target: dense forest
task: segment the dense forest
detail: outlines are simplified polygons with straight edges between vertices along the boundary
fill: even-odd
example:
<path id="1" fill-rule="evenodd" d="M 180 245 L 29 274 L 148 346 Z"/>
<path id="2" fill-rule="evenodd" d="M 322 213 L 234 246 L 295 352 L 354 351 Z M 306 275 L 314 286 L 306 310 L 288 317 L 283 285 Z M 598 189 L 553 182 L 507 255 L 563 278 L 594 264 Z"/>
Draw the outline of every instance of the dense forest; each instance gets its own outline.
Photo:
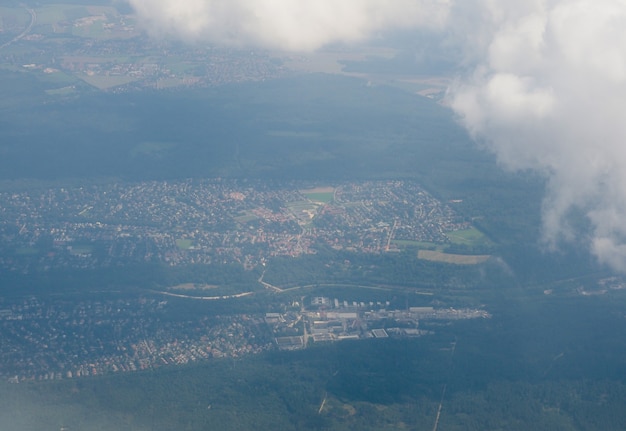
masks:
<path id="1" fill-rule="evenodd" d="M 200 365 L 104 377 L 13 385 L 2 383 L 2 408 L 0 412 L 3 422 L 29 429 L 64 426 L 73 429 L 166 430 L 233 429 L 356 429 L 372 430 L 405 428 L 419 430 L 432 430 L 444 388 L 440 427 L 447 429 L 471 430 L 498 429 L 522 430 L 529 429 L 563 430 L 620 429 L 626 425 L 626 415 L 621 407 L 626 391 L 622 373 L 626 347 L 623 327 L 615 332 L 615 326 L 622 317 L 618 304 L 581 298 L 568 300 L 565 307 L 553 300 L 545 300 L 538 303 L 519 302 L 515 308 L 502 309 L 493 319 L 438 327 L 436 336 L 410 340 L 387 339 L 322 345 L 295 352 L 273 352 L 249 358 L 220 360 Z M 585 319 L 580 318 L 580 309 L 587 309 Z"/>
<path id="2" fill-rule="evenodd" d="M 265 313 L 306 295 L 340 295 L 358 300 L 389 300 L 393 306 L 485 306 L 494 317 L 468 322 L 419 323 L 435 335 L 412 339 L 378 339 L 317 345 L 295 352 L 274 351 L 235 359 L 217 359 L 193 365 L 87 378 L 0 384 L 0 423 L 5 429 L 134 430 L 398 430 L 432 430 L 441 404 L 440 430 L 614 430 L 626 428 L 625 333 L 622 289 L 587 296 L 583 290 L 598 288 L 598 279 L 611 275 L 579 247 L 567 247 L 557 254 L 543 251 L 540 244 L 543 179 L 532 174 L 502 172 L 491 156 L 477 148 L 455 123 L 449 111 L 433 101 L 394 88 L 369 86 L 359 79 L 320 75 L 296 76 L 283 80 L 190 91 L 119 94 L 86 94 L 73 100 L 40 102 L 38 84 L 14 72 L 0 71 L 7 87 L 0 124 L 2 191 L 62 184 L 219 176 L 277 181 L 308 180 L 327 185 L 346 178 L 415 179 L 441 201 L 458 200 L 458 210 L 490 239 L 491 260 L 479 265 L 457 265 L 420 260 L 410 247 L 398 253 L 362 254 L 322 248 L 313 256 L 268 259 L 265 267 L 248 271 L 237 265 L 194 265 L 174 267 L 149 264 L 71 271 L 57 268 L 26 274 L 14 272 L 0 273 L 0 297 L 53 296 L 79 302 L 83 296 L 148 296 L 182 283 L 219 285 L 219 295 L 252 291 L 251 297 L 205 302 L 173 298 L 171 319 L 191 319 L 210 314 Z M 137 144 L 156 141 L 167 143 L 159 154 L 137 152 Z M 258 282 L 262 274 L 264 281 L 289 291 L 274 294 Z M 456 252 L 485 252 L 457 247 Z M 21 85 L 26 91 L 10 90 Z"/>

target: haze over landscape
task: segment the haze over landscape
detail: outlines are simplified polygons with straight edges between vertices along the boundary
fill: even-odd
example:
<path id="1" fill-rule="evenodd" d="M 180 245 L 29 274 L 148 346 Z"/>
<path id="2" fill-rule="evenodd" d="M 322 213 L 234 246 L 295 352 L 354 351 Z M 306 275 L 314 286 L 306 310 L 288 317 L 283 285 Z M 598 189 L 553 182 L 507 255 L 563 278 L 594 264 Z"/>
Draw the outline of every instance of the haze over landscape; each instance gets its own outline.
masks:
<path id="1" fill-rule="evenodd" d="M 591 224 L 591 237 L 585 241 L 600 260 L 620 270 L 626 269 L 624 231 L 617 221 L 626 215 L 623 142 L 626 137 L 623 104 L 625 99 L 626 55 L 623 46 L 626 36 L 626 7 L 622 2 L 609 0 L 599 1 L 572 0 L 517 2 L 474 1 L 457 3 L 450 1 L 355 1 L 338 3 L 330 1 L 201 1 L 191 2 L 130 0 L 143 23 L 154 36 L 172 35 L 191 42 L 205 41 L 228 46 L 245 46 L 298 51 L 314 50 L 332 44 L 384 38 L 394 32 L 403 31 L 403 43 L 418 45 L 425 51 L 440 51 L 440 56 L 450 55 L 452 69 L 447 72 L 456 78 L 447 93 L 448 102 L 470 134 L 496 153 L 501 164 L 508 169 L 534 169 L 549 178 L 547 197 L 544 202 L 544 233 L 546 242 L 553 247 L 560 241 L 580 237 L 581 232 L 570 230 L 568 219 L 571 212 L 582 212 Z M 435 38 L 422 42 L 418 31 L 429 31 Z"/>
<path id="2" fill-rule="evenodd" d="M 19 430 L 193 430 L 216 429 L 608 430 L 625 428 L 626 304 L 626 152 L 626 3 L 616 0 L 453 1 L 449 0 L 317 0 L 41 0 L 32 3 L 9 0 L 0 7 L 0 428 Z"/>

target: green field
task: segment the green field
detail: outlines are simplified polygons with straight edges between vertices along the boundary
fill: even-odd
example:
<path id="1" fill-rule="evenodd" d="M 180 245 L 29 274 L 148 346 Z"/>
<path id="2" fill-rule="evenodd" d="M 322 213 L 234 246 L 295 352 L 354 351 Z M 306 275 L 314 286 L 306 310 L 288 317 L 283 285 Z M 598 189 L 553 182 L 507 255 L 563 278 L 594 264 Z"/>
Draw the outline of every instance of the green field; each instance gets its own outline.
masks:
<path id="1" fill-rule="evenodd" d="M 493 245 L 489 239 L 477 229 L 472 227 L 468 229 L 449 232 L 446 234 L 450 240 L 450 243 L 456 246 L 480 247 Z M 431 242 L 410 240 L 392 240 L 392 243 L 402 248 L 412 247 L 424 250 L 436 250 L 442 252 L 446 248 L 446 244 L 440 244 Z"/>
<path id="2" fill-rule="evenodd" d="M 490 245 L 491 241 L 481 232 L 477 229 L 472 227 L 468 229 L 449 232 L 446 234 L 450 240 L 454 244 L 460 245 L 477 246 L 481 246 Z"/>
<path id="3" fill-rule="evenodd" d="M 335 188 L 330 186 L 320 186 L 322 187 L 317 187 L 299 190 L 308 200 L 313 202 L 326 204 L 332 202 L 334 198 Z"/>
<path id="4" fill-rule="evenodd" d="M 427 261 L 447 263 L 459 265 L 477 265 L 485 262 L 492 256 L 486 255 L 465 255 L 445 253 L 432 250 L 420 250 L 418 253 L 418 259 L 427 260 Z"/>
<path id="5" fill-rule="evenodd" d="M 75 255 L 82 255 L 89 254 L 93 252 L 93 246 L 86 244 L 76 244 L 71 246 L 70 254 Z"/>
<path id="6" fill-rule="evenodd" d="M 37 22 L 36 27 L 37 31 L 41 31 L 43 27 L 52 26 L 55 32 L 60 30 L 55 26 L 58 22 L 67 20 L 68 18 L 66 13 L 67 9 L 67 5 L 51 5 L 49 6 L 45 6 L 36 9 L 37 17 Z"/>
<path id="7" fill-rule="evenodd" d="M 320 192 L 316 193 L 312 192 L 313 193 L 303 193 L 308 199 L 314 202 L 316 202 L 327 203 L 332 202 L 334 196 L 334 192 Z"/>
<path id="8" fill-rule="evenodd" d="M 27 26 L 30 21 L 30 14 L 23 8 L 18 8 L 0 7 L 0 33 L 8 32 L 11 34 L 19 34 Z"/>
<path id="9" fill-rule="evenodd" d="M 75 76 L 59 71 L 55 71 L 51 73 L 45 73 L 40 77 L 41 81 L 52 85 L 56 88 L 52 88 L 45 90 L 46 94 L 51 95 L 67 95 L 78 92 L 74 84 L 83 85 Z"/>
<path id="10" fill-rule="evenodd" d="M 175 59 L 170 59 L 167 63 L 167 67 L 173 72 L 177 74 L 187 73 L 193 71 L 198 66 L 192 62 Z"/>
<path id="11" fill-rule="evenodd" d="M 38 248 L 32 247 L 21 247 L 16 250 L 16 254 L 22 256 L 29 256 L 36 255 L 41 252 Z"/>
<path id="12" fill-rule="evenodd" d="M 244 224 L 254 220 L 258 219 L 258 217 L 254 215 L 246 215 L 244 216 L 233 217 L 235 218 L 233 219 L 239 223 L 243 223 Z"/>
<path id="13" fill-rule="evenodd" d="M 76 93 L 76 89 L 72 86 L 66 86 L 68 87 L 56 88 L 52 90 L 46 90 L 46 94 L 50 96 L 68 96 L 72 94 Z"/>
<path id="14" fill-rule="evenodd" d="M 392 240 L 391 243 L 396 245 L 400 247 L 410 247 L 431 250 L 440 250 L 444 247 L 440 244 L 429 242 L 424 241 L 406 240 Z"/>
<path id="15" fill-rule="evenodd" d="M 287 204 L 288 209 L 292 211 L 292 212 L 309 211 L 314 211 L 317 207 L 316 205 L 311 203 L 312 202 L 304 201 L 297 201 L 295 202 L 291 202 Z"/>
<path id="16" fill-rule="evenodd" d="M 176 242 L 177 247 L 182 250 L 187 250 L 194 246 L 193 240 L 189 239 L 177 239 Z"/>
<path id="17" fill-rule="evenodd" d="M 101 90 L 109 89 L 110 88 L 127 84 L 138 80 L 138 78 L 133 77 L 125 75 L 114 76 L 100 75 L 93 75 L 81 74 L 77 76 L 87 83 Z"/>

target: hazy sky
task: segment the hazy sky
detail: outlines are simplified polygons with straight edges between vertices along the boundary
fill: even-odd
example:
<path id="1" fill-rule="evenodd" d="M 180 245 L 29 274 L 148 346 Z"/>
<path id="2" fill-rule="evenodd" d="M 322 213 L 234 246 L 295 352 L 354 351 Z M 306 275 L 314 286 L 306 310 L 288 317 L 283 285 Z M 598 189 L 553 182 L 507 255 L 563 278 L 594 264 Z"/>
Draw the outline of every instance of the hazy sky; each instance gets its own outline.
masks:
<path id="1" fill-rule="evenodd" d="M 475 139 L 496 153 L 500 162 L 507 168 L 539 170 L 549 178 L 543 218 L 546 244 L 553 245 L 581 234 L 568 227 L 567 220 L 572 211 L 582 211 L 593 227 L 592 237 L 584 239 L 597 258 L 626 272 L 626 0 L 614 0 L 254 0 L 129 0 L 149 31 L 189 40 L 241 46 L 251 46 L 290 50 L 315 50 L 331 43 L 348 43 L 384 36 L 386 31 L 415 29 L 430 31 L 457 56 L 459 75 L 449 90 L 449 100 L 460 121 Z"/>

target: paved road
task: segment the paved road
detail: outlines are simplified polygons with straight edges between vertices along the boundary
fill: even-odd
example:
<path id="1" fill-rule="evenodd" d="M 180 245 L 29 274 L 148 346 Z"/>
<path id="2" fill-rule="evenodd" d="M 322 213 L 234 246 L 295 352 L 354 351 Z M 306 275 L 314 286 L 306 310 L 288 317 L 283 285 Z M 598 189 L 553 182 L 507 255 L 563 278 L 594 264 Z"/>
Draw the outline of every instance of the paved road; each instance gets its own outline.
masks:
<path id="1" fill-rule="evenodd" d="M 37 20 L 37 16 L 35 10 L 30 8 L 26 5 L 22 5 L 29 13 L 31 16 L 31 20 L 27 28 L 21 33 L 9 41 L 1 45 L 0 44 L 0 49 L 4 48 L 21 39 L 27 35 L 31 30 L 35 24 Z"/>

